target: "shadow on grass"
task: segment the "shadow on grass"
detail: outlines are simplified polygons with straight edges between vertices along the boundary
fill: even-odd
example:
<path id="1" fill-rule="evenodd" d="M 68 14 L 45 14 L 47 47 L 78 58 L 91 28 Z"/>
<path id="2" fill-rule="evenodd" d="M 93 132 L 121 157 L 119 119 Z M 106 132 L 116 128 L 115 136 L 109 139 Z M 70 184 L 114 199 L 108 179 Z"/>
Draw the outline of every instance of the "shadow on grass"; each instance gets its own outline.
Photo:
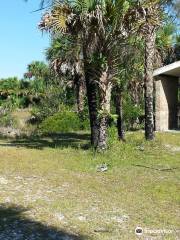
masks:
<path id="1" fill-rule="evenodd" d="M 0 143 L 0 146 L 4 146 L 11 147 L 13 146 L 18 147 L 22 147 L 31 148 L 42 149 L 46 147 L 55 148 L 65 148 L 69 147 L 76 148 L 88 149 L 90 146 L 90 135 L 86 133 L 60 133 L 58 134 L 51 134 L 44 136 L 39 137 L 37 136 L 21 138 L 13 139 L 6 139 L 6 143 Z"/>
<path id="2" fill-rule="evenodd" d="M 0 206 L 0 239 L 7 240 L 26 240 L 24 239 L 33 240 L 84 240 L 88 238 L 84 236 L 81 236 L 64 231 L 54 227 L 48 226 L 45 225 L 41 223 L 30 219 L 26 217 L 26 213 L 30 209 L 26 209 L 20 206 L 14 205 L 8 206 L 4 204 Z"/>

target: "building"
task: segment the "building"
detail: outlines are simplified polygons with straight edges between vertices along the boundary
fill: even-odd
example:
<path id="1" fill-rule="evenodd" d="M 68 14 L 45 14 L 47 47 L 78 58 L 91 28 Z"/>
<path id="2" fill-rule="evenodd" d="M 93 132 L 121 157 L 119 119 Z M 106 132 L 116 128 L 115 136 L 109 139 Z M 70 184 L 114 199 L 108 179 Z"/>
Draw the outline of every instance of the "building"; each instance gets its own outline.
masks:
<path id="1" fill-rule="evenodd" d="M 154 71 L 155 89 L 155 130 L 158 131 L 166 131 L 170 129 L 176 129 L 180 128 L 180 87 L 180 61 L 178 61 L 173 63 L 166 66 L 160 68 Z"/>

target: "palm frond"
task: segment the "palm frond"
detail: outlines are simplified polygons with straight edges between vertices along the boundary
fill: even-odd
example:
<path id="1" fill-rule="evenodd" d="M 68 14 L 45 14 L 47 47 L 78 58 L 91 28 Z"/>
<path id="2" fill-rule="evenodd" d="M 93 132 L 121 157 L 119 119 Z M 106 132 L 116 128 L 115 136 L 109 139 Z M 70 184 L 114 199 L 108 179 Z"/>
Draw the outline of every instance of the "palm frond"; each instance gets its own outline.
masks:
<path id="1" fill-rule="evenodd" d="M 39 27 L 41 30 L 52 31 L 53 33 L 60 32 L 66 32 L 68 27 L 67 25 L 68 19 L 72 12 L 70 6 L 66 4 L 62 4 L 61 2 L 57 1 L 56 0 L 53 4 L 53 7 L 51 11 L 45 13 L 42 18 L 41 22 L 39 23 Z"/>

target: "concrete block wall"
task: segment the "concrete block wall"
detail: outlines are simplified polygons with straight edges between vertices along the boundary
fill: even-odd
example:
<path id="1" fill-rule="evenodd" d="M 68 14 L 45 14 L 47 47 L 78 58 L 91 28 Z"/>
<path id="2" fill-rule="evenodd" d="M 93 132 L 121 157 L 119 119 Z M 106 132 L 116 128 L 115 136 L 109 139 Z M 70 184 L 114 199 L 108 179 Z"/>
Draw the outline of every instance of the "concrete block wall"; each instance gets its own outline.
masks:
<path id="1" fill-rule="evenodd" d="M 170 76 L 160 76 L 162 75 L 155 77 L 155 130 L 160 131 L 167 131 L 168 129 L 172 129 L 177 127 L 177 114 L 178 94 L 178 78 Z"/>

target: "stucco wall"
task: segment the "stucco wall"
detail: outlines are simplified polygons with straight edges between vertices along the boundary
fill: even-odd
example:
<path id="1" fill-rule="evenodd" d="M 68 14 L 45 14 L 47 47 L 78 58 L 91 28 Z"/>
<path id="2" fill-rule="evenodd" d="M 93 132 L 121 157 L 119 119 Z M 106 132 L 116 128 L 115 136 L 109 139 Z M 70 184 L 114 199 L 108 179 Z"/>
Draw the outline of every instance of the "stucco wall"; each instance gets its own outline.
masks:
<path id="1" fill-rule="evenodd" d="M 155 129 L 158 131 L 165 131 L 169 129 L 172 129 L 177 127 L 177 113 L 178 93 L 178 78 L 170 76 L 157 76 L 155 79 Z"/>

